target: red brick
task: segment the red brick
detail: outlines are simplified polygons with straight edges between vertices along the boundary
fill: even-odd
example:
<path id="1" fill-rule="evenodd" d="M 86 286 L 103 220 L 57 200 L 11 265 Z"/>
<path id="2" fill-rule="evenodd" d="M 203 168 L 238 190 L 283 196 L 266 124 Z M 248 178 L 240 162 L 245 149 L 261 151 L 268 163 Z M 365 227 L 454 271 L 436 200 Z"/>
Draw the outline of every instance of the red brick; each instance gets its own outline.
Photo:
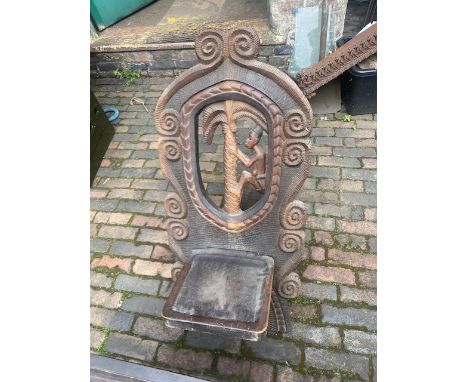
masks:
<path id="1" fill-rule="evenodd" d="M 369 305 L 376 306 L 377 304 L 377 295 L 375 291 L 356 288 L 344 287 L 340 287 L 340 301 L 345 303 L 354 302 L 363 302 Z"/>
<path id="2" fill-rule="evenodd" d="M 169 193 L 168 191 L 154 190 L 147 190 L 145 193 L 144 200 L 160 202 L 164 201 L 167 196 Z M 165 176 L 160 177 L 157 173 L 156 178 L 161 179 L 165 178 L 163 177 Z"/>
<path id="3" fill-rule="evenodd" d="M 133 214 L 127 213 L 111 213 L 108 222 L 111 224 L 127 224 L 130 219 L 132 215 Z"/>
<path id="4" fill-rule="evenodd" d="M 105 198 L 108 192 L 108 190 L 92 189 L 91 188 L 90 196 L 91 198 L 98 199 Z"/>
<path id="5" fill-rule="evenodd" d="M 120 142 L 119 147 L 119 149 L 141 150 L 143 150 L 147 149 L 148 146 L 147 143 L 142 142 L 142 143 L 121 142 Z"/>
<path id="6" fill-rule="evenodd" d="M 334 267 L 327 267 L 321 266 L 309 265 L 306 269 L 303 274 L 304 277 L 311 280 L 317 280 L 327 282 L 333 282 L 354 285 L 355 283 L 355 278 L 354 274 L 351 270 L 342 268 Z"/>
<path id="7" fill-rule="evenodd" d="M 331 191 L 335 190 L 335 182 L 333 179 L 329 179 L 323 178 L 324 179 L 319 179 L 316 188 L 319 190 L 327 190 Z"/>
<path id="8" fill-rule="evenodd" d="M 228 376 L 233 376 L 238 378 L 245 379 L 250 382 L 271 382 L 273 379 L 273 368 L 271 365 L 263 364 L 256 362 L 245 360 L 237 360 L 221 356 L 218 361 L 217 369 L 220 374 Z"/>
<path id="9" fill-rule="evenodd" d="M 377 141 L 374 139 L 358 139 L 356 142 L 356 147 L 377 147 Z M 377 166 L 373 167 L 376 168 L 376 167 Z"/>
<path id="10" fill-rule="evenodd" d="M 145 163 L 144 167 L 147 168 L 159 168 L 161 167 L 159 159 L 156 159 L 152 160 L 147 160 Z"/>
<path id="11" fill-rule="evenodd" d="M 158 362 L 164 363 L 176 368 L 179 368 L 187 370 L 206 370 L 211 368 L 212 356 L 209 352 L 197 352 L 193 350 L 185 349 L 177 349 L 164 343 L 158 350 L 157 358 Z"/>
<path id="12" fill-rule="evenodd" d="M 377 160 L 374 158 L 362 158 L 363 166 L 363 168 L 370 168 L 372 169 L 377 168 Z"/>
<path id="13" fill-rule="evenodd" d="M 368 235 L 377 235 L 377 228 L 376 223 L 366 221 L 362 221 L 354 222 L 350 221 L 338 220 L 338 227 L 341 231 L 349 233 Z"/>
<path id="14" fill-rule="evenodd" d="M 141 215 L 135 215 L 132 220 L 132 221 L 131 225 L 136 226 L 145 226 L 146 223 L 149 217 Z"/>
<path id="15" fill-rule="evenodd" d="M 100 167 L 104 167 L 105 168 L 110 167 L 112 163 L 110 159 L 103 159 L 101 162 Z"/>
<path id="16" fill-rule="evenodd" d="M 132 151 L 130 150 L 112 149 L 108 149 L 106 153 L 106 157 L 108 158 L 119 159 L 124 159 L 129 158 L 132 153 Z"/>
<path id="17" fill-rule="evenodd" d="M 139 215 L 135 215 L 133 219 L 131 224 L 134 226 L 146 226 L 156 228 L 162 227 L 163 219 L 155 217 Z"/>
<path id="18" fill-rule="evenodd" d="M 342 378 L 338 377 L 329 377 L 322 376 L 317 378 L 310 376 L 305 376 L 293 370 L 293 369 L 282 366 L 279 367 L 278 375 L 276 381 L 279 382 L 340 382 Z"/>
<path id="19" fill-rule="evenodd" d="M 98 212 L 95 217 L 94 220 L 95 223 L 99 223 L 120 224 L 127 224 L 130 219 L 132 215 L 129 213 L 116 213 L 102 212 Z"/>
<path id="20" fill-rule="evenodd" d="M 364 214 L 365 220 L 372 221 L 376 221 L 377 217 L 377 209 L 375 208 L 365 208 L 364 210 Z"/>
<path id="21" fill-rule="evenodd" d="M 314 237 L 317 244 L 333 245 L 333 239 L 330 233 L 328 232 L 319 231 L 315 231 L 314 233 Z"/>
<path id="22" fill-rule="evenodd" d="M 131 185 L 132 179 L 117 178 L 103 178 L 100 183 L 100 187 L 113 188 L 127 188 Z"/>
<path id="23" fill-rule="evenodd" d="M 132 188 L 137 189 L 141 189 L 148 190 L 152 189 L 161 190 L 165 190 L 167 186 L 167 182 L 163 180 L 155 179 L 135 179 L 132 184 Z"/>
<path id="24" fill-rule="evenodd" d="M 90 298 L 90 303 L 94 305 L 100 305 L 109 308 L 119 308 L 121 303 L 122 293 L 116 292 L 111 293 L 104 290 L 99 290 L 91 289 Z"/>
<path id="25" fill-rule="evenodd" d="M 94 220 L 94 222 L 97 223 L 107 223 L 109 219 L 110 213 L 108 212 L 99 212 L 95 215 Z"/>
<path id="26" fill-rule="evenodd" d="M 93 224 L 90 224 L 90 235 L 91 237 L 95 237 L 97 235 L 98 231 L 98 226 L 99 225 L 91 223 Z"/>
<path id="27" fill-rule="evenodd" d="M 118 239 L 127 239 L 131 240 L 135 239 L 136 234 L 137 232 L 137 228 L 126 227 L 118 226 L 105 226 L 100 227 L 99 234 L 100 237 Z"/>
<path id="28" fill-rule="evenodd" d="M 167 244 L 167 235 L 166 231 L 161 230 L 145 229 L 141 229 L 140 233 L 138 236 L 138 241 L 142 242 L 159 243 Z"/>
<path id="29" fill-rule="evenodd" d="M 164 278 L 172 278 L 172 270 L 174 265 L 173 264 L 150 261 L 142 260 L 137 259 L 133 267 L 133 272 L 136 274 L 150 276 L 156 276 L 158 275 Z"/>
<path id="30" fill-rule="evenodd" d="M 323 217 L 319 216 L 309 215 L 306 222 L 306 227 L 309 228 L 316 229 L 320 229 L 326 231 L 333 231 L 335 228 L 335 219 L 333 218 Z"/>
<path id="31" fill-rule="evenodd" d="M 313 145 L 311 151 L 311 155 L 332 155 L 332 147 L 321 146 L 317 146 Z"/>
<path id="32" fill-rule="evenodd" d="M 312 247 L 310 256 L 312 260 L 319 261 L 325 260 L 325 249 L 320 247 Z"/>
<path id="33" fill-rule="evenodd" d="M 366 287 L 375 288 L 377 287 L 377 272 L 375 271 L 360 271 L 362 272 L 358 272 L 359 284 Z"/>
<path id="34" fill-rule="evenodd" d="M 152 217 L 147 221 L 146 226 L 156 228 L 161 228 L 165 229 L 165 227 L 163 223 L 163 219 L 161 218 L 156 217 Z"/>
<path id="35" fill-rule="evenodd" d="M 174 259 L 174 255 L 173 254 L 170 250 L 163 246 L 159 245 L 155 245 L 151 256 L 152 259 L 166 260 L 170 260 L 169 261 Z"/>
<path id="36" fill-rule="evenodd" d="M 122 163 L 122 167 L 127 168 L 142 168 L 145 161 L 144 159 L 127 159 L 129 160 L 124 160 Z"/>
<path id="37" fill-rule="evenodd" d="M 108 197 L 110 199 L 114 198 L 119 199 L 133 199 L 138 200 L 139 198 L 140 200 L 143 195 L 143 191 L 139 190 L 127 189 L 122 189 L 116 188 L 118 189 L 112 189 L 109 194 Z"/>
<path id="38" fill-rule="evenodd" d="M 364 190 L 363 181 L 355 180 L 357 181 L 349 180 L 343 180 L 338 183 L 338 186 L 341 191 L 356 192 L 363 192 Z"/>
<path id="39" fill-rule="evenodd" d="M 127 273 L 131 272 L 130 271 L 131 265 L 133 261 L 132 259 L 122 258 L 114 258 L 107 255 L 102 256 L 104 257 L 93 259 L 91 266 L 92 269 L 100 267 L 108 268 L 109 269 L 118 268 Z"/>
<path id="40" fill-rule="evenodd" d="M 343 264 L 358 268 L 362 268 L 374 270 L 377 268 L 377 257 L 374 255 L 365 255 L 355 252 L 347 252 L 335 249 L 330 249 L 328 252 L 328 258 L 330 263 L 335 264 Z"/>
<path id="41" fill-rule="evenodd" d="M 128 132 L 129 128 L 128 126 L 118 125 L 116 125 L 115 128 L 115 132 L 118 133 L 124 133 Z"/>

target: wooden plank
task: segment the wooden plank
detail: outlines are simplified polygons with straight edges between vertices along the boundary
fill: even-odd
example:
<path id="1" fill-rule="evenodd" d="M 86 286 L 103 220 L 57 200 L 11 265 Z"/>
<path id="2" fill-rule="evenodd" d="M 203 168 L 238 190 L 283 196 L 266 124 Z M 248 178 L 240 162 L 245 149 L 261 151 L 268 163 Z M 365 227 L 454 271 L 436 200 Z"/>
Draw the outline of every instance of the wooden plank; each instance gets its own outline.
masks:
<path id="1" fill-rule="evenodd" d="M 377 22 L 370 27 L 360 33 L 348 42 L 329 55 L 314 66 L 304 69 L 298 74 L 297 79 L 298 85 L 307 97 L 313 96 L 316 90 L 337 77 L 346 70 L 360 62 L 373 54 L 377 52 Z"/>
<path id="2" fill-rule="evenodd" d="M 202 382 L 207 381 L 197 378 L 183 375 L 159 369 L 119 360 L 94 354 L 91 354 L 91 382 Z"/>

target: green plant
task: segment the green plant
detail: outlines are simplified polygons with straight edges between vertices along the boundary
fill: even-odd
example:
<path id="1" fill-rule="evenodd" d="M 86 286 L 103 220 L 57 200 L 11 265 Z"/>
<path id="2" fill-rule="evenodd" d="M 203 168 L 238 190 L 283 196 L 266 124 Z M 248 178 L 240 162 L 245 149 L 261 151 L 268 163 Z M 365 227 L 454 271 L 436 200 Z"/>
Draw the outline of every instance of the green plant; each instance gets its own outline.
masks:
<path id="1" fill-rule="evenodd" d="M 298 296 L 290 300 L 292 303 L 300 305 L 311 305 L 315 303 L 310 299 L 303 296 Z"/>
<path id="2" fill-rule="evenodd" d="M 104 355 L 106 354 L 105 350 L 104 350 L 108 341 L 110 330 L 111 332 L 110 328 L 106 327 L 101 328 L 101 330 L 104 333 L 105 337 L 99 348 L 96 349 L 99 354 Z"/>
<path id="3" fill-rule="evenodd" d="M 125 83 L 124 81 L 125 86 L 129 86 L 130 85 L 137 79 L 141 77 L 141 73 L 137 70 L 133 70 L 125 68 L 119 68 L 115 70 L 114 69 L 113 73 L 115 77 L 120 79 L 124 79 Z"/>
<path id="4" fill-rule="evenodd" d="M 351 115 L 347 114 L 346 114 L 342 117 L 342 121 L 345 122 L 350 122 L 351 120 Z"/>

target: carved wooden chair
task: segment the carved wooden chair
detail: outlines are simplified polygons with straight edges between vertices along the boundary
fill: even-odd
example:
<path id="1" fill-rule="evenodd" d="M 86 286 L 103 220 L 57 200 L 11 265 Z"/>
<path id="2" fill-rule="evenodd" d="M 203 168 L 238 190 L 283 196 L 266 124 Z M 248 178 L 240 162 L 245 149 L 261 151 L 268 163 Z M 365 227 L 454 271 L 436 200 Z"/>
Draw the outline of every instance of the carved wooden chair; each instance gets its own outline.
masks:
<path id="1" fill-rule="evenodd" d="M 309 174 L 312 122 L 312 111 L 308 101 L 293 80 L 276 68 L 256 60 L 260 44 L 256 32 L 248 27 L 228 31 L 206 30 L 196 38 L 195 49 L 199 63 L 185 72 L 165 89 L 156 107 L 155 120 L 157 131 L 160 135 L 160 158 L 162 171 L 174 189 L 166 198 L 167 230 L 169 244 L 178 259 L 173 276 L 176 280 L 163 310 L 163 316 L 169 326 L 256 340 L 266 329 L 283 332 L 287 330 L 287 312 L 285 299 L 297 297 L 300 287 L 300 277 L 293 271 L 307 256 L 304 228 L 307 217 L 305 204 L 294 198 Z M 224 175 L 224 205 L 221 209 L 209 198 L 202 180 L 199 161 L 199 134 L 210 144 L 215 131 L 222 132 L 224 141 L 223 157 Z M 248 118 L 256 127 L 249 136 L 253 156 L 246 156 L 239 148 L 236 123 L 241 118 Z M 247 187 L 254 190 L 256 197 L 242 204 Z M 262 144 L 258 143 L 263 131 L 267 137 Z M 249 169 L 239 172 L 239 164 Z M 263 144 L 268 150 L 261 149 Z"/>

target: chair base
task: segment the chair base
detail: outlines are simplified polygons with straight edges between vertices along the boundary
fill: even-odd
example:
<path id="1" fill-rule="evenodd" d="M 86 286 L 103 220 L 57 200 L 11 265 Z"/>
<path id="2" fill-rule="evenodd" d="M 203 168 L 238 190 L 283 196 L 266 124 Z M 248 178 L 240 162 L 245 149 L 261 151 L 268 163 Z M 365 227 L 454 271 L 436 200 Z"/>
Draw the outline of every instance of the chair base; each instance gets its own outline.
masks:
<path id="1" fill-rule="evenodd" d="M 163 309 L 163 316 L 167 321 L 168 326 L 240 338 L 248 340 L 257 340 L 267 330 L 274 269 L 274 260 L 267 256 L 259 256 L 251 252 L 211 248 L 192 251 L 193 259 L 185 264 L 178 277 Z"/>

